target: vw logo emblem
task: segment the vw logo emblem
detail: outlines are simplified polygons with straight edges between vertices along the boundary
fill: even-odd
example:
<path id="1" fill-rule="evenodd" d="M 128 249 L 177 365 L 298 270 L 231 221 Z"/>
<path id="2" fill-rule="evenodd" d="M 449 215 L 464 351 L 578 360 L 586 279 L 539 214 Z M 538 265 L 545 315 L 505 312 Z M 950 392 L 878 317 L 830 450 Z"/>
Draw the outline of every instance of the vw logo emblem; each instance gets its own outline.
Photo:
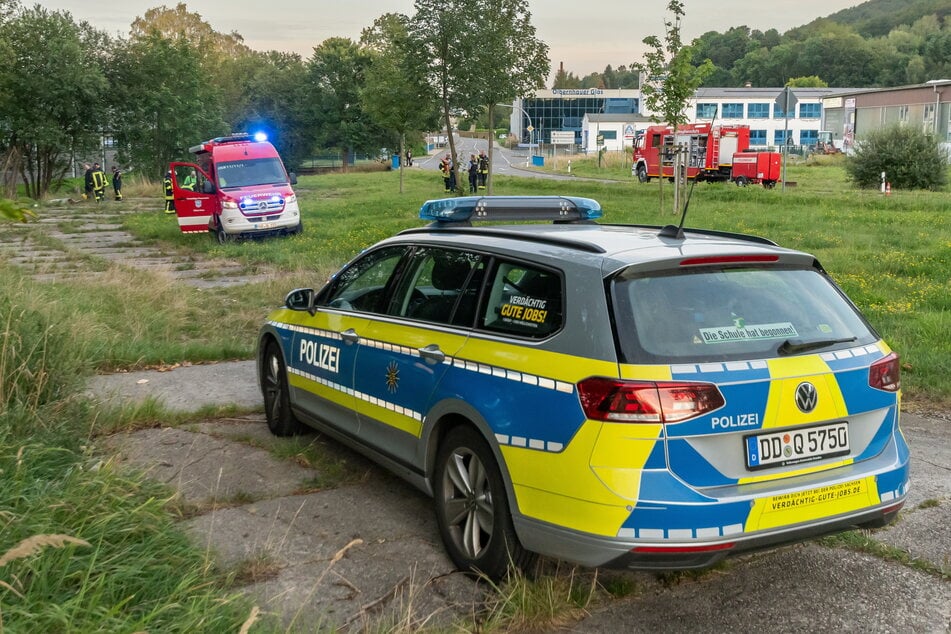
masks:
<path id="1" fill-rule="evenodd" d="M 795 394 L 795 401 L 798 408 L 804 413 L 808 413 L 814 410 L 817 404 L 817 391 L 813 384 L 804 381 L 797 386 Z"/>

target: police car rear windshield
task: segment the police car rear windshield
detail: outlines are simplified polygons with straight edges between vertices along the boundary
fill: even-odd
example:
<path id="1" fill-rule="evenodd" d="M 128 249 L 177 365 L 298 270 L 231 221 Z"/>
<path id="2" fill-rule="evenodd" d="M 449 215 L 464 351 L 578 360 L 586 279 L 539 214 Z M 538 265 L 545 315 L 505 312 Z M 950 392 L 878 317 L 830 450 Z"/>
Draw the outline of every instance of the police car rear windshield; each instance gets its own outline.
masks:
<path id="1" fill-rule="evenodd" d="M 224 188 L 234 188 L 286 184 L 288 180 L 280 160 L 276 158 L 261 158 L 217 163 L 216 168 L 219 187 Z"/>
<path id="2" fill-rule="evenodd" d="M 762 359 L 793 354 L 814 354 L 874 343 L 878 337 L 851 305 L 826 277 L 816 270 L 765 267 L 682 270 L 662 275 L 621 275 L 614 279 L 612 290 L 621 352 L 627 363 L 652 363 L 703 362 Z"/>

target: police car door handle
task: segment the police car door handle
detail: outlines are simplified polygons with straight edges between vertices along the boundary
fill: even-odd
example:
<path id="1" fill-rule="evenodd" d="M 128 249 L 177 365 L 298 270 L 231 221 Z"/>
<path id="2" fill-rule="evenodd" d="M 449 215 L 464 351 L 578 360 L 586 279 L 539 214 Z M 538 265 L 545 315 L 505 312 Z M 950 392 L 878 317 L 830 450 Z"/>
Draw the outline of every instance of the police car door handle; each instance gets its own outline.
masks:
<path id="1" fill-rule="evenodd" d="M 357 333 L 353 328 L 350 328 L 340 333 L 341 338 L 347 343 L 354 343 L 358 342 L 360 337 Z"/>
<path id="2" fill-rule="evenodd" d="M 429 363 L 434 364 L 441 363 L 445 360 L 446 356 L 441 350 L 437 344 L 432 344 L 418 349 L 420 356 Z"/>

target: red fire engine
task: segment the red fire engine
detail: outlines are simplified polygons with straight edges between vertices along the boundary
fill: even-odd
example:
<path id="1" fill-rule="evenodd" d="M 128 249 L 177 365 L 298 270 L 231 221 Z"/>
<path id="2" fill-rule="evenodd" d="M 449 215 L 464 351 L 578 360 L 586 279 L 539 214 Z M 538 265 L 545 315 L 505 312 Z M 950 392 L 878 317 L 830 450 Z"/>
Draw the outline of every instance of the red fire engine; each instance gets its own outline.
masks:
<path id="1" fill-rule="evenodd" d="M 661 125 L 648 127 L 638 139 L 633 154 L 632 174 L 642 182 L 648 182 L 652 178 L 664 177 L 673 180 L 678 151 L 683 152 L 681 160 L 683 172 L 687 179 L 705 181 L 730 181 L 734 153 L 748 150 L 750 141 L 749 125 L 713 125 L 709 123 L 680 125 L 675 132 L 672 127 Z"/>

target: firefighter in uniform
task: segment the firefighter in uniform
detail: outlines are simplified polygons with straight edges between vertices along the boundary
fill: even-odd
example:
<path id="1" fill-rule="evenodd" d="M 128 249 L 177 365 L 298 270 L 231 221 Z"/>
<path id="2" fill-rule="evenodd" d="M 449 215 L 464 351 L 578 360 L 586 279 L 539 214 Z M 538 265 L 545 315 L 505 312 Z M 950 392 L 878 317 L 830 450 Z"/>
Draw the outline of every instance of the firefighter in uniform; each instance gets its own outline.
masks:
<path id="1" fill-rule="evenodd" d="M 448 154 L 439 162 L 439 168 L 443 175 L 444 187 L 446 192 L 451 191 L 450 183 L 452 171 L 452 163 Z"/>
<path id="2" fill-rule="evenodd" d="M 171 171 L 167 171 L 164 181 L 165 201 L 165 214 L 175 214 L 173 188 L 171 175 Z"/>
<path id="3" fill-rule="evenodd" d="M 114 197 L 116 201 L 121 201 L 122 199 L 121 189 L 122 185 L 122 174 L 118 167 L 114 165 L 112 168 L 112 184 L 114 191 Z"/>
<path id="4" fill-rule="evenodd" d="M 488 164 L 488 157 L 484 151 L 480 151 L 478 159 L 479 187 L 481 189 L 485 189 L 486 187 L 487 176 L 489 167 Z"/>
<path id="5" fill-rule="evenodd" d="M 97 203 L 101 203 L 104 198 L 105 190 L 107 183 L 106 175 L 101 168 L 100 164 L 98 162 L 93 165 L 91 177 L 92 177 L 93 191 L 94 196 Z"/>
<path id="6" fill-rule="evenodd" d="M 471 154 L 468 164 L 469 192 L 472 193 L 476 193 L 478 187 L 479 177 L 479 171 L 480 163 L 475 154 Z"/>
<path id="7" fill-rule="evenodd" d="M 85 169 L 84 174 L 84 186 L 83 199 L 87 200 L 91 198 L 93 194 L 93 188 L 92 167 L 88 163 L 84 164 Z"/>

